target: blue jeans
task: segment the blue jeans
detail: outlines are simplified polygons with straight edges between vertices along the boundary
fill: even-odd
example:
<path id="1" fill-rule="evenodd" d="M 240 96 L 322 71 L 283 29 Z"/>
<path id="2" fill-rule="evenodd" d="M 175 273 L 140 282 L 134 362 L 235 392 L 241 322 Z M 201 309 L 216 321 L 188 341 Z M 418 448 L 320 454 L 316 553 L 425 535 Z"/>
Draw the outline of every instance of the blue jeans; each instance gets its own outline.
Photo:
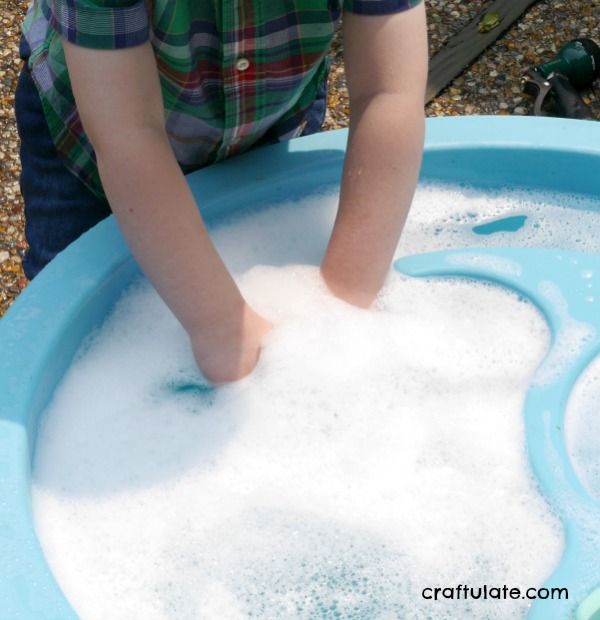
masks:
<path id="1" fill-rule="evenodd" d="M 97 197 L 66 167 L 57 151 L 51 138 L 37 89 L 26 63 L 20 75 L 15 95 L 15 109 L 17 125 L 21 143 L 20 152 L 22 170 L 20 180 L 21 193 L 24 201 L 25 219 L 25 233 L 29 246 L 22 265 L 26 275 L 31 280 L 57 254 L 93 226 L 111 214 L 108 202 Z M 319 131 L 325 115 L 325 84 L 322 91 L 305 117 L 306 123 L 303 135 Z M 20 47 L 21 58 L 26 61 L 30 54 L 28 43 L 22 37 Z"/>
<path id="2" fill-rule="evenodd" d="M 66 168 L 52 141 L 36 86 L 25 63 L 20 75 L 15 94 L 15 112 L 20 141 L 21 174 L 20 187 L 24 202 L 25 218 L 25 234 L 29 248 L 22 263 L 26 276 L 31 279 L 58 253 L 82 234 L 111 213 L 108 202 L 95 196 L 79 179 Z M 22 38 L 20 48 L 20 54 L 24 61 L 30 56 L 27 43 Z"/>

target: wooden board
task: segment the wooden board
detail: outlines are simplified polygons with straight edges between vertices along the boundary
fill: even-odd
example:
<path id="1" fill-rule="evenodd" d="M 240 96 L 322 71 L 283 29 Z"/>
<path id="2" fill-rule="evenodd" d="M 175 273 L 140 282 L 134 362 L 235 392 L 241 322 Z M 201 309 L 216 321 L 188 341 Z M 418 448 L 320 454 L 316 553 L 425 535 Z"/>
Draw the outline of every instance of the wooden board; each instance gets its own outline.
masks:
<path id="1" fill-rule="evenodd" d="M 457 34 L 449 39 L 448 43 L 432 58 L 430 62 L 426 96 L 426 102 L 430 101 L 458 75 L 474 61 L 477 57 L 515 22 L 527 8 L 539 0 L 495 0 L 481 10 L 479 14 Z M 486 33 L 479 32 L 479 24 L 485 13 L 499 13 L 501 20 L 499 25 Z"/>

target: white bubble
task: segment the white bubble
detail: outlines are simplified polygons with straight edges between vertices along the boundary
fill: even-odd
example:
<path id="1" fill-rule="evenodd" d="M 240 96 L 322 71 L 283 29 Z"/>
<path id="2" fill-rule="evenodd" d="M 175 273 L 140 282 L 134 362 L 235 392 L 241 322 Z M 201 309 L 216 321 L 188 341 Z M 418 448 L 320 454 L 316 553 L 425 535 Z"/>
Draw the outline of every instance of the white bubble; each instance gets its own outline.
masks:
<path id="1" fill-rule="evenodd" d="M 598 404 L 600 400 L 600 358 L 596 358 L 585 371 L 579 379 L 569 399 L 565 419 L 565 427 L 568 452 L 579 478 L 591 495 L 600 501 L 600 460 L 598 456 L 598 447 L 600 443 L 600 417 L 598 413 Z M 593 529 L 597 531 L 597 524 Z"/>

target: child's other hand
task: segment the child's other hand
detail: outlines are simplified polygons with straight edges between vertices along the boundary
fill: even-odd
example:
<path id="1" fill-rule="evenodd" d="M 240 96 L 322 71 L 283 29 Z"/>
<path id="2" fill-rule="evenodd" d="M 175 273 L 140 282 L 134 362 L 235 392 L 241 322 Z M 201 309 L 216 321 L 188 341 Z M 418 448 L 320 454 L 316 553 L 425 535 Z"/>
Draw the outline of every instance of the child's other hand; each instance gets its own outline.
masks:
<path id="1" fill-rule="evenodd" d="M 197 334 L 191 334 L 192 349 L 197 363 L 204 376 L 213 383 L 218 384 L 236 381 L 250 374 L 257 364 L 260 354 L 263 338 L 272 328 L 272 324 L 258 314 L 245 303 L 241 310 L 221 320 L 211 328 L 204 328 Z"/>

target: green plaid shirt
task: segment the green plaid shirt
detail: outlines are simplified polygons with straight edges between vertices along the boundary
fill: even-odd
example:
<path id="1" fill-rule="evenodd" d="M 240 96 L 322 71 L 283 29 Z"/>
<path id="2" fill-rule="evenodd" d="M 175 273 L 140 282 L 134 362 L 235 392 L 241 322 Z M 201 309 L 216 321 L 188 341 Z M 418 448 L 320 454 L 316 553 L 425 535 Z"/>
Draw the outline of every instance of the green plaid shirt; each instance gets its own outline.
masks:
<path id="1" fill-rule="evenodd" d="M 82 46 L 100 49 L 115 49 L 138 45 L 150 40 L 156 55 L 165 108 L 166 129 L 177 160 L 184 170 L 191 170 L 237 154 L 266 139 L 286 139 L 301 134 L 305 112 L 312 104 L 327 74 L 327 52 L 342 9 L 362 14 L 387 14 L 406 10 L 422 0 L 262 0 L 32 0 L 23 29 L 32 52 L 28 63 L 40 94 L 50 131 L 58 151 L 68 167 L 97 195 L 103 195 L 93 149 L 83 130 L 74 102 L 61 44 L 61 37 Z"/>

